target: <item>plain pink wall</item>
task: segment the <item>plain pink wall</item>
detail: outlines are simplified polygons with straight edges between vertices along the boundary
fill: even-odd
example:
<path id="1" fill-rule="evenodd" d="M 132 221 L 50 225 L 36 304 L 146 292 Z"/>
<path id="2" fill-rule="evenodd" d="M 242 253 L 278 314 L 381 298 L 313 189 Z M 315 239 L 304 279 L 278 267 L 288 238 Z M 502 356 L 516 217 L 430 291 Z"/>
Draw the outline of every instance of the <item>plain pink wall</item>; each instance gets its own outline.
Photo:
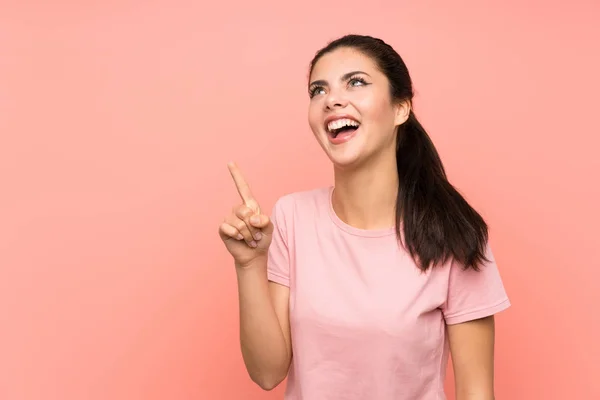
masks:
<path id="1" fill-rule="evenodd" d="M 548 2 L 414 1 L 305 1 L 288 6 L 282 2 L 158 1 L 1 3 L 0 20 L 0 400 L 114 400 L 281 399 L 282 388 L 264 394 L 247 379 L 238 345 L 236 284 L 231 262 L 217 236 L 218 223 L 237 199 L 225 163 L 232 158 L 240 164 L 266 210 L 282 194 L 330 183 L 330 167 L 307 127 L 305 78 L 310 57 L 328 40 L 350 31 L 380 36 L 396 47 L 409 65 L 417 90 L 416 109 L 438 147 L 452 179 L 489 221 L 493 244 L 513 307 L 497 319 L 497 399 L 584 400 L 600 398 L 599 342 L 600 264 L 598 260 L 599 182 L 600 5 L 591 1 Z"/>

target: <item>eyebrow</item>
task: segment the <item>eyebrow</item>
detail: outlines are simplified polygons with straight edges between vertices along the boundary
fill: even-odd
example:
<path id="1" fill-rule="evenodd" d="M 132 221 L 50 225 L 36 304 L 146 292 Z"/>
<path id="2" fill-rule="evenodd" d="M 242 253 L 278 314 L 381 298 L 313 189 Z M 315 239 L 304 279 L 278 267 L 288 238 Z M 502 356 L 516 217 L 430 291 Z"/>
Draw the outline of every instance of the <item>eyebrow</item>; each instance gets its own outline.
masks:
<path id="1" fill-rule="evenodd" d="M 345 81 L 349 79 L 353 76 L 358 74 L 362 74 L 366 75 L 370 77 L 370 75 L 362 71 L 353 71 L 345 74 L 341 77 L 341 81 Z M 327 85 L 327 81 L 325 80 L 317 80 L 310 83 L 309 87 L 312 86 L 316 85 L 323 86 Z"/>

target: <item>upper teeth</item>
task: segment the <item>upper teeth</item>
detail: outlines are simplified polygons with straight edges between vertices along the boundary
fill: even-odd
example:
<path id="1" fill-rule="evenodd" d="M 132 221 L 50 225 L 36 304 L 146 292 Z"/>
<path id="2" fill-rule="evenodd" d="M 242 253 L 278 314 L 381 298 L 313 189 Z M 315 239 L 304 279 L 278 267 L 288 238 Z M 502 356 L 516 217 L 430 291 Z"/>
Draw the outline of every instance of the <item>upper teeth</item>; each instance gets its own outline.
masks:
<path id="1" fill-rule="evenodd" d="M 333 131 L 341 128 L 347 126 L 351 126 L 358 127 L 359 123 L 356 121 L 349 119 L 339 119 L 328 123 L 327 127 L 329 131 Z"/>

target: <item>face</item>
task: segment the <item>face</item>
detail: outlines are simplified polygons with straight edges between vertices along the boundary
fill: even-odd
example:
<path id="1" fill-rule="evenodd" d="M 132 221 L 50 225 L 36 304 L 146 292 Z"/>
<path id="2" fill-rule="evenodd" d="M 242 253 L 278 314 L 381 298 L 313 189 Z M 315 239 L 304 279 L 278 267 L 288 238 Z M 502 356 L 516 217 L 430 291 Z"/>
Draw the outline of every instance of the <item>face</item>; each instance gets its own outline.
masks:
<path id="1" fill-rule="evenodd" d="M 323 56 L 315 65 L 310 77 L 309 89 L 310 101 L 308 117 L 310 126 L 316 138 L 334 165 L 342 167 L 355 166 L 381 154 L 395 152 L 397 126 L 405 122 L 408 117 L 410 109 L 406 102 L 392 102 L 389 83 L 387 78 L 370 58 L 356 50 L 345 48 L 340 48 Z"/>

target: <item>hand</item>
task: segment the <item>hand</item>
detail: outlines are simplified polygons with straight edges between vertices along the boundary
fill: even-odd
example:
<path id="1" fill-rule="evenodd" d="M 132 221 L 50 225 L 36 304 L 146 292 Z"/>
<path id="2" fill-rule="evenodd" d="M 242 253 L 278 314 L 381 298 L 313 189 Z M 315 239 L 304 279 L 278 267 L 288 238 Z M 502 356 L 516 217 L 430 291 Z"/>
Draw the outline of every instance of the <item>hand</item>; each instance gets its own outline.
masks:
<path id="1" fill-rule="evenodd" d="M 234 163 L 229 163 L 228 167 L 242 201 L 242 204 L 234 207 L 231 214 L 225 218 L 223 223 L 219 226 L 219 234 L 227 249 L 233 257 L 237 266 L 246 267 L 262 257 L 266 260 L 268 249 L 271 242 L 273 230 L 273 225 L 268 216 L 261 214 L 260 208 L 253 196 L 248 185 L 243 177 L 241 172 Z"/>

